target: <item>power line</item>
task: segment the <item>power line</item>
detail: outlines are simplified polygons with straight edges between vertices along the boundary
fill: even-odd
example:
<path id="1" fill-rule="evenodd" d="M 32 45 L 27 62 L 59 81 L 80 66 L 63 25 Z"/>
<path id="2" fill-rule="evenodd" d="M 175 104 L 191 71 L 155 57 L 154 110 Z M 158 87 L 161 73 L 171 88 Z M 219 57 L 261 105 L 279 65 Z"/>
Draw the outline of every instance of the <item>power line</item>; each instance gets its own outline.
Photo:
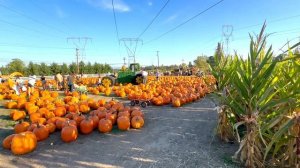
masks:
<path id="1" fill-rule="evenodd" d="M 25 30 L 36 32 L 40 33 L 41 34 L 45 35 L 45 33 L 40 31 L 39 30 L 26 27 L 16 24 L 10 22 L 0 19 L 0 22 L 8 24 L 12 26 L 13 26 L 24 29 Z M 53 35 L 50 35 L 48 36 L 55 37 L 61 38 L 61 37 Z"/>
<path id="2" fill-rule="evenodd" d="M 156 19 L 168 4 L 170 1 L 171 0 L 167 0 L 167 1 L 164 5 L 159 11 L 156 15 L 147 26 L 138 37 L 139 38 L 146 32 Z"/>
<path id="3" fill-rule="evenodd" d="M 114 0 L 112 0 L 112 4 L 113 10 L 114 20 L 115 26 L 117 37 L 118 43 L 120 39 L 119 37 L 119 33 L 117 23 L 116 17 L 114 4 Z"/>
<path id="4" fill-rule="evenodd" d="M 57 47 L 53 46 L 38 46 L 32 45 L 16 44 L 4 43 L 0 43 L 0 46 L 16 47 L 25 48 L 41 48 L 50 49 L 54 49 L 69 50 L 73 50 L 74 48 Z"/>
<path id="5" fill-rule="evenodd" d="M 145 43 L 146 44 L 159 39 L 161 38 L 169 33 L 170 33 L 174 31 L 180 27 L 186 24 L 199 16 L 204 13 L 213 8 L 225 0 L 221 0 L 216 3 L 210 6 L 204 10 L 190 18 L 182 23 L 171 29 L 157 37 Z"/>
<path id="6" fill-rule="evenodd" d="M 26 18 L 32 21 L 44 26 L 57 31 L 58 32 L 62 33 L 63 34 L 67 34 L 67 33 L 59 29 L 57 29 L 57 28 L 47 24 L 40 22 L 40 21 L 33 18 L 17 10 L 11 8 L 7 6 L 0 3 L 0 6 L 10 11 Z"/>

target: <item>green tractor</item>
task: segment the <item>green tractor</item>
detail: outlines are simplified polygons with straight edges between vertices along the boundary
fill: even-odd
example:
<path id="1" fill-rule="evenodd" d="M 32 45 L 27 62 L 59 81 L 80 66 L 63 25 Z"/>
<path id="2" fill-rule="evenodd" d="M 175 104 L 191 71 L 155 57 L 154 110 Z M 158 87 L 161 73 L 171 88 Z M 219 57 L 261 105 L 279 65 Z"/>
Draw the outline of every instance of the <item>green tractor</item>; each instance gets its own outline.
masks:
<path id="1" fill-rule="evenodd" d="M 140 71 L 140 65 L 137 63 L 132 63 L 131 65 L 130 63 L 129 69 L 123 68 L 119 71 L 117 76 L 113 75 L 108 75 L 102 78 L 101 83 L 104 86 L 112 86 L 116 84 L 117 83 L 122 84 L 126 83 L 139 84 L 143 82 L 142 74 L 138 71 Z"/>

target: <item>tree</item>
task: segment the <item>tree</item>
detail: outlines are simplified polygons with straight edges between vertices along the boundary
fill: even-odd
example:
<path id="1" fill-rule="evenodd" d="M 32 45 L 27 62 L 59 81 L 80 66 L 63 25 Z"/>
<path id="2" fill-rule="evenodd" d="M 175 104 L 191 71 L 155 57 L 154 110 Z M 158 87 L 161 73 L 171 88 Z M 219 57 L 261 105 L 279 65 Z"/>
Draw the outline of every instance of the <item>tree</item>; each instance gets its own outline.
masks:
<path id="1" fill-rule="evenodd" d="M 68 65 L 65 63 L 64 62 L 61 66 L 61 73 L 64 74 L 68 74 L 69 72 Z"/>
<path id="2" fill-rule="evenodd" d="M 60 72 L 61 71 L 61 67 L 56 63 L 52 63 L 50 66 L 50 70 L 52 75 L 54 75 Z"/>
<path id="3" fill-rule="evenodd" d="M 78 72 L 77 71 L 77 64 L 74 62 L 72 62 L 69 66 L 69 72 L 74 73 Z"/>
<path id="4" fill-rule="evenodd" d="M 214 56 L 210 56 L 209 58 L 208 56 L 207 63 L 212 67 L 214 67 L 216 63 L 215 62 Z"/>
<path id="5" fill-rule="evenodd" d="M 112 67 L 109 65 L 108 64 L 104 64 L 104 67 L 103 72 L 105 72 L 103 73 L 112 72 Z"/>
<path id="6" fill-rule="evenodd" d="M 35 64 L 31 61 L 30 61 L 26 69 L 26 75 L 35 75 L 33 74 L 38 75 L 39 75 L 39 65 L 37 64 Z"/>
<path id="7" fill-rule="evenodd" d="M 93 68 L 94 72 L 98 74 L 102 72 L 101 71 L 102 69 L 101 64 L 95 62 L 93 66 Z"/>
<path id="8" fill-rule="evenodd" d="M 12 60 L 7 66 L 9 74 L 10 73 L 16 72 L 20 72 L 24 74 L 26 66 L 25 68 L 25 66 L 24 62 L 22 60 L 18 59 L 12 59 Z"/>
<path id="9" fill-rule="evenodd" d="M 209 59 L 205 56 L 199 56 L 195 59 L 197 60 L 194 60 L 194 63 L 197 68 L 200 68 L 198 69 L 205 72 L 209 70 L 209 64 L 207 63 L 207 59 Z"/>
<path id="10" fill-rule="evenodd" d="M 192 66 L 191 60 L 188 65 L 189 68 L 192 68 L 193 64 Z"/>
<path id="11" fill-rule="evenodd" d="M 86 69 L 86 73 L 90 74 L 94 74 L 95 72 L 93 68 L 93 67 L 90 62 L 88 62 L 85 69 Z"/>
<path id="12" fill-rule="evenodd" d="M 41 63 L 39 69 L 39 74 L 42 75 L 50 75 L 51 72 L 49 67 L 44 63 Z"/>
<path id="13" fill-rule="evenodd" d="M 79 64 L 79 73 L 81 74 L 86 73 L 85 67 L 86 69 L 85 64 L 83 61 L 80 61 Z"/>

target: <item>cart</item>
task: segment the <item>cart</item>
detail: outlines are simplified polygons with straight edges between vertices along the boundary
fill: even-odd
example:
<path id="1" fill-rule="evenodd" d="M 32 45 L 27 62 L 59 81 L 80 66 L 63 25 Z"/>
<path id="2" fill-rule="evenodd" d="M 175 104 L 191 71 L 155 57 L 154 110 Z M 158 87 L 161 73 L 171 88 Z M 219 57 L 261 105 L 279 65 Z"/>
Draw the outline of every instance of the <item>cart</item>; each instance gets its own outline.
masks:
<path id="1" fill-rule="evenodd" d="M 130 105 L 132 106 L 139 105 L 144 108 L 145 108 L 151 104 L 151 99 L 134 99 L 130 101 Z"/>

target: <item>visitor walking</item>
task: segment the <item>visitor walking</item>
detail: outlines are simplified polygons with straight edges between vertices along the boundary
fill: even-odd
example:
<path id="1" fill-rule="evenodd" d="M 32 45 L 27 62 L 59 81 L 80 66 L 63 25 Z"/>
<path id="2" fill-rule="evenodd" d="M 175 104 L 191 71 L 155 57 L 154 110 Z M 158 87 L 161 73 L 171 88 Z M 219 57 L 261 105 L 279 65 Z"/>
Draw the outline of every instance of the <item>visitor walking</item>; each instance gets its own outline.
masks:
<path id="1" fill-rule="evenodd" d="M 147 70 L 146 72 L 144 68 L 143 68 L 141 73 L 142 75 L 143 80 L 143 84 L 146 84 L 147 82 L 147 78 L 148 74 Z"/>
<path id="2" fill-rule="evenodd" d="M 74 87 L 74 83 L 75 77 L 74 73 L 71 74 L 71 72 L 67 78 L 67 80 L 69 91 L 69 92 L 73 92 Z"/>
<path id="3" fill-rule="evenodd" d="M 44 75 L 42 75 L 41 78 L 42 86 L 43 90 L 46 90 L 46 79 Z"/>
<path id="4" fill-rule="evenodd" d="M 20 95 L 21 91 L 22 93 L 23 84 L 24 86 L 24 81 L 18 76 L 17 76 L 15 81 L 16 87 L 15 85 L 15 90 L 17 95 Z"/>
<path id="5" fill-rule="evenodd" d="M 59 72 L 59 73 L 55 75 L 55 79 L 57 88 L 58 90 L 62 90 L 64 88 L 63 81 L 64 80 L 62 74 L 61 76 L 61 72 Z"/>
<path id="6" fill-rule="evenodd" d="M 156 79 L 158 82 L 159 78 L 159 71 L 157 67 L 156 72 Z"/>
<path id="7" fill-rule="evenodd" d="M 31 75 L 32 76 L 29 76 L 28 83 L 28 87 L 27 90 L 29 99 L 32 93 L 33 95 L 34 89 L 34 88 L 36 81 L 36 75 Z"/>

